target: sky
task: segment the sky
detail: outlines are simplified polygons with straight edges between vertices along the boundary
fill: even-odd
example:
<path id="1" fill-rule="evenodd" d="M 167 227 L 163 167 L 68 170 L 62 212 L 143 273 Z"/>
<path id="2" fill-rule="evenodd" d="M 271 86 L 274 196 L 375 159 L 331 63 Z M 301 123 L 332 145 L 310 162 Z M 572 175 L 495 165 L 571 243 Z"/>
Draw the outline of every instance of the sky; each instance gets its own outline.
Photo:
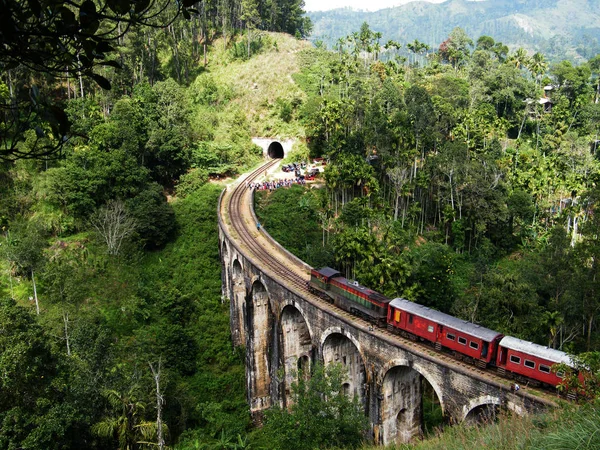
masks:
<path id="1" fill-rule="evenodd" d="M 398 6 L 415 0 L 305 0 L 305 11 L 324 11 L 339 8 L 350 7 L 355 10 L 373 11 Z M 441 3 L 446 0 L 420 0 L 432 3 Z"/>

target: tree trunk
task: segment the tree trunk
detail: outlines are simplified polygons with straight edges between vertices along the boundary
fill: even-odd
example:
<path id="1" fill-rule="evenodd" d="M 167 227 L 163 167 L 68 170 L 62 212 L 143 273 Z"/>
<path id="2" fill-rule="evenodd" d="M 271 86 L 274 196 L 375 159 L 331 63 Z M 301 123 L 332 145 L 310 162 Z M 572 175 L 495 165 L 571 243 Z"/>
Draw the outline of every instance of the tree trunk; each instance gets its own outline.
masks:
<path id="1" fill-rule="evenodd" d="M 157 412 L 157 445 L 160 450 L 165 450 L 165 443 L 163 435 L 162 411 L 162 407 L 165 401 L 160 391 L 160 381 L 161 361 L 159 358 L 158 367 L 158 371 L 153 367 L 152 363 L 149 363 L 155 382 L 156 386 Z"/>
<path id="2" fill-rule="evenodd" d="M 179 57 L 177 40 L 175 32 L 173 25 L 169 26 L 173 39 L 173 46 L 175 62 L 175 66 L 177 74 L 177 79 L 180 84 L 181 82 L 181 71 Z"/>
<path id="3" fill-rule="evenodd" d="M 67 351 L 67 355 L 71 357 L 70 344 L 70 343 L 68 331 L 68 313 L 63 313 L 64 328 L 65 336 Z"/>
<path id="4" fill-rule="evenodd" d="M 595 317 L 591 313 L 588 319 L 587 339 L 587 351 L 590 352 L 591 350 L 591 336 L 593 324 L 593 318 Z"/>
<path id="5" fill-rule="evenodd" d="M 251 45 L 250 36 L 250 26 L 248 22 L 247 29 L 247 54 L 248 60 L 250 57 L 250 43 Z"/>
<path id="6" fill-rule="evenodd" d="M 80 91 L 81 97 L 82 99 L 84 96 L 84 92 L 82 75 L 80 70 L 78 70 L 78 75 L 80 87 Z M 80 68 L 80 62 L 79 53 L 77 53 L 78 68 L 79 66 Z"/>
<path id="7" fill-rule="evenodd" d="M 38 316 L 40 313 L 39 303 L 38 299 L 36 286 L 33 269 L 31 269 L 31 273 L 33 286 L 34 294 L 34 298 L 36 306 L 36 312 Z"/>

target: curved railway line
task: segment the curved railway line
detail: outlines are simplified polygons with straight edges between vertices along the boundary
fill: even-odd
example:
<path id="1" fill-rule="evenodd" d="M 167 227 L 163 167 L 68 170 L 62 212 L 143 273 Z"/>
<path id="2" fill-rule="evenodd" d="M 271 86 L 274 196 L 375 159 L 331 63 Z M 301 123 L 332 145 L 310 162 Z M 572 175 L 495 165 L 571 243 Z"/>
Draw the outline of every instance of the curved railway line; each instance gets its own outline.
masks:
<path id="1" fill-rule="evenodd" d="M 407 349 L 423 357 L 442 362 L 456 370 L 485 380 L 508 389 L 512 381 L 501 377 L 492 371 L 482 369 L 454 358 L 448 354 L 435 351 L 433 347 L 392 333 L 386 329 L 373 327 L 368 321 L 353 315 L 326 301 L 308 290 L 307 283 L 310 277 L 305 267 L 293 260 L 270 242 L 257 228 L 250 206 L 253 194 L 252 190 L 247 187 L 248 183 L 256 182 L 260 177 L 278 164 L 280 160 L 274 159 L 259 167 L 238 183 L 220 205 L 222 217 L 228 217 L 229 231 L 236 235 L 238 245 L 249 251 L 249 257 L 257 262 L 260 261 L 260 268 L 266 273 L 270 274 L 284 285 L 312 303 L 345 321 L 355 325 L 359 324 L 361 329 L 372 334 L 376 334 L 388 342 Z M 546 403 L 555 406 L 555 395 L 529 387 L 531 394 L 522 391 L 520 395 L 533 395 L 538 399 L 543 398 Z M 432 350 L 435 354 L 432 358 Z"/>
<path id="2" fill-rule="evenodd" d="M 273 252 L 268 251 L 257 239 L 260 233 L 256 228 L 256 224 L 252 223 L 248 208 L 244 208 L 247 202 L 251 201 L 252 192 L 246 185 L 246 183 L 239 183 L 234 189 L 227 204 L 232 227 L 238 235 L 242 245 L 249 249 L 263 264 L 263 269 L 267 269 L 278 277 L 282 278 L 291 284 L 302 290 L 305 289 L 307 280 L 291 269 L 274 256 Z M 251 173 L 245 180 L 248 183 L 254 183 L 263 173 L 276 165 L 279 161 L 275 159 L 262 166 Z"/>

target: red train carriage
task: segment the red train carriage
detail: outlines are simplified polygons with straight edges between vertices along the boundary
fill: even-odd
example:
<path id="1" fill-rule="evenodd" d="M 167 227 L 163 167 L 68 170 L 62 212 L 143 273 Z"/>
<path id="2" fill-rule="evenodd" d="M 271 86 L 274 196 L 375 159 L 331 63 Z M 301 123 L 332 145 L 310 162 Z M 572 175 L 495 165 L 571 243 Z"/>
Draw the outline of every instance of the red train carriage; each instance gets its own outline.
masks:
<path id="1" fill-rule="evenodd" d="M 355 281 L 349 280 L 343 277 L 337 270 L 327 267 L 318 270 L 312 269 L 311 274 L 310 287 L 326 294 L 331 297 L 334 303 L 341 308 L 367 320 L 379 326 L 385 326 L 385 323 L 390 299 L 371 289 L 361 285 Z"/>
<path id="2" fill-rule="evenodd" d="M 498 343 L 503 336 L 502 334 L 484 327 L 465 321 L 407 300 L 397 298 L 390 302 L 387 322 L 390 330 L 399 329 L 436 344 L 437 349 L 444 347 L 472 359 L 482 368 L 495 361 L 498 347 Z"/>
<path id="3" fill-rule="evenodd" d="M 519 376 L 547 384 L 553 386 L 558 386 L 564 375 L 559 372 L 555 373 L 551 370 L 553 365 L 563 363 L 572 366 L 571 358 L 564 352 L 526 341 L 509 336 L 505 336 L 499 343 L 499 350 L 496 364 L 500 373 L 510 372 Z"/>

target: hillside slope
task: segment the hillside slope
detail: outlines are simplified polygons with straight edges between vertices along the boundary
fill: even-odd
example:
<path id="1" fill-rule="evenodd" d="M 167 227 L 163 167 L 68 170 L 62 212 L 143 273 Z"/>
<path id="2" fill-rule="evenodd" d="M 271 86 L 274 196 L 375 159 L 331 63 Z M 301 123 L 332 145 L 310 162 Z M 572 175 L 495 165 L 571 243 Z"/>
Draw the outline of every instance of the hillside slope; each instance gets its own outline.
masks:
<path id="1" fill-rule="evenodd" d="M 292 119 L 295 105 L 300 103 L 296 100 L 303 98 L 304 92 L 293 82 L 292 75 L 300 70 L 295 56 L 301 50 L 312 46 L 308 41 L 299 40 L 287 34 L 262 32 L 261 39 L 264 45 L 260 53 L 247 60 L 227 58 L 221 43 L 216 43 L 213 49 L 208 68 L 213 77 L 234 90 L 233 104 L 239 107 L 245 114 L 254 135 L 263 136 L 295 137 L 304 134 L 297 122 Z M 281 110 L 287 105 L 291 107 L 291 116 L 282 118 Z"/>
<path id="2" fill-rule="evenodd" d="M 545 52 L 550 58 L 579 60 L 588 58 L 599 52 L 600 24 L 600 0 L 552 0 L 548 1 L 530 0 L 487 0 L 483 1 L 449 0 L 439 4 L 417 2 L 374 12 L 362 12 L 344 9 L 322 12 L 312 12 L 308 14 L 314 25 L 311 40 L 322 40 L 330 46 L 339 38 L 358 30 L 365 20 L 374 31 L 383 32 L 383 42 L 392 39 L 405 43 L 418 39 L 436 49 L 454 27 L 462 27 L 475 40 L 482 35 L 489 35 L 513 48 L 523 47 L 531 51 Z"/>

